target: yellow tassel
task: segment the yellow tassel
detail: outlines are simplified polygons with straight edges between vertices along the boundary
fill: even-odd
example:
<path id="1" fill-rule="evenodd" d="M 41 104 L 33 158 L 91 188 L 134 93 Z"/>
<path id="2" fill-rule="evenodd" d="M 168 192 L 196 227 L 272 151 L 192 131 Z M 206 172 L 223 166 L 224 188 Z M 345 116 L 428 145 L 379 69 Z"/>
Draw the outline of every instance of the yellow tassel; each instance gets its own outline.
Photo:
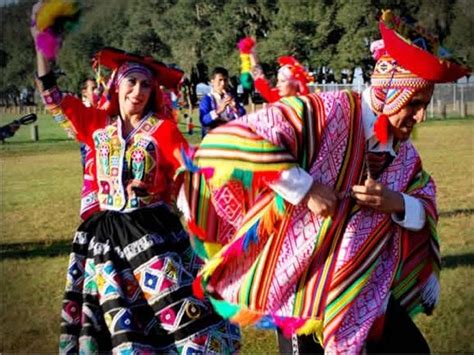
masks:
<path id="1" fill-rule="evenodd" d="M 272 234 L 278 226 L 278 222 L 281 220 L 281 216 L 275 203 L 271 203 L 268 207 L 266 212 L 263 215 L 261 219 L 260 226 L 260 231 L 268 235 Z"/>
<path id="2" fill-rule="evenodd" d="M 212 259 L 207 262 L 202 269 L 200 273 L 203 277 L 204 279 L 208 279 L 209 277 L 221 263 L 223 259 L 224 258 L 220 257 L 218 258 Z"/>
<path id="3" fill-rule="evenodd" d="M 323 344 L 323 322 L 324 321 L 320 320 L 310 319 L 312 320 L 307 320 L 304 325 L 297 330 L 297 335 L 306 335 L 315 334 L 320 344 Z"/>
<path id="4" fill-rule="evenodd" d="M 36 21 L 37 27 L 39 31 L 43 31 L 47 28 L 53 25 L 57 18 L 61 16 L 72 16 L 76 13 L 78 9 L 77 5 L 74 1 L 60 0 L 51 0 L 46 2 L 45 2 L 37 14 Z"/>
<path id="5" fill-rule="evenodd" d="M 205 242 L 204 245 L 204 247 L 206 251 L 208 256 L 211 257 L 213 256 L 222 249 L 222 245 L 218 243 Z"/>
<path id="6" fill-rule="evenodd" d="M 249 54 L 240 54 L 241 64 L 241 72 L 250 72 L 251 68 L 251 59 Z"/>

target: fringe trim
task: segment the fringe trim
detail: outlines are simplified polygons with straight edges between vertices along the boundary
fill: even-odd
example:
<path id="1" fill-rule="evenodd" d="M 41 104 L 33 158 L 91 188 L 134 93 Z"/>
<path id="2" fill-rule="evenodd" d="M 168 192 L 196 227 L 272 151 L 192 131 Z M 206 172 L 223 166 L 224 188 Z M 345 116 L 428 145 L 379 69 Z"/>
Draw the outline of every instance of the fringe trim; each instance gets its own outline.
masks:
<path id="1" fill-rule="evenodd" d="M 301 335 L 307 335 L 314 334 L 322 345 L 323 343 L 323 321 L 316 319 L 306 319 L 290 317 L 281 317 L 270 314 L 264 314 L 260 312 L 251 310 L 245 307 L 230 303 L 224 300 L 219 300 L 209 295 L 208 297 L 216 312 L 225 319 L 227 319 L 241 326 L 246 326 L 250 325 L 260 329 L 274 329 L 279 328 L 285 337 L 290 337 L 294 334 Z"/>
<path id="2" fill-rule="evenodd" d="M 421 291 L 421 300 L 424 307 L 428 309 L 432 309 L 438 304 L 440 296 L 440 285 L 439 280 L 436 274 L 432 273 L 427 280 Z"/>
<path id="3" fill-rule="evenodd" d="M 306 321 L 304 325 L 297 330 L 296 334 L 299 335 L 307 335 L 314 334 L 318 340 L 319 344 L 323 344 L 323 321 L 321 320 L 311 319 Z"/>

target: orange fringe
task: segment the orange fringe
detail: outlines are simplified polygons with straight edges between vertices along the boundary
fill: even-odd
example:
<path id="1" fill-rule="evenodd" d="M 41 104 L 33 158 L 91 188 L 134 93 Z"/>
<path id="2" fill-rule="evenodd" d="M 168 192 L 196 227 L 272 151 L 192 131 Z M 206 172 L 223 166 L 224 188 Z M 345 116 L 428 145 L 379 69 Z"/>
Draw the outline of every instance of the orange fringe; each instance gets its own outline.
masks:
<path id="1" fill-rule="evenodd" d="M 251 325 L 255 324 L 261 317 L 261 315 L 253 311 L 242 308 L 235 316 L 231 318 L 231 322 L 237 323 L 242 326 Z"/>

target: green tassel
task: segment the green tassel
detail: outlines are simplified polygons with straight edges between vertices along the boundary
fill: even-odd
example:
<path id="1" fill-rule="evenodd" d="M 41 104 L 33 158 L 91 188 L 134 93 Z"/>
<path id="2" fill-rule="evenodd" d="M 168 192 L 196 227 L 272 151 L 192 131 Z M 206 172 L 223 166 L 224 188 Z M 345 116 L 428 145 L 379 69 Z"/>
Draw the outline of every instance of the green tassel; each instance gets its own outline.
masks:
<path id="1" fill-rule="evenodd" d="M 400 280 L 402 270 L 403 266 L 403 262 L 401 260 L 398 268 L 398 269 L 396 273 L 395 279 L 396 281 Z"/>
<path id="2" fill-rule="evenodd" d="M 242 86 L 245 90 L 252 90 L 253 88 L 253 79 L 250 73 L 246 72 L 241 74 L 240 79 Z"/>
<path id="3" fill-rule="evenodd" d="M 278 194 L 276 194 L 275 201 L 276 206 L 278 211 L 280 214 L 284 214 L 285 212 L 285 202 L 282 196 Z"/>
<path id="4" fill-rule="evenodd" d="M 245 189 L 246 188 L 250 188 L 252 185 L 253 176 L 253 172 L 248 170 L 236 169 L 234 169 L 232 173 L 232 178 L 241 181 Z"/>
<path id="5" fill-rule="evenodd" d="M 424 307 L 420 304 L 418 304 L 410 310 L 409 311 L 409 316 L 413 318 L 414 317 L 418 314 L 424 312 Z"/>
<path id="6" fill-rule="evenodd" d="M 217 313 L 225 319 L 227 319 L 231 318 L 240 311 L 240 307 L 237 305 L 232 304 L 222 300 L 217 300 L 211 297 L 209 297 L 210 301 Z"/>
<path id="7" fill-rule="evenodd" d="M 205 250 L 203 242 L 196 237 L 194 236 L 190 236 L 192 243 L 191 243 L 193 247 L 195 253 L 201 258 L 206 260 L 208 257 L 206 250 Z"/>

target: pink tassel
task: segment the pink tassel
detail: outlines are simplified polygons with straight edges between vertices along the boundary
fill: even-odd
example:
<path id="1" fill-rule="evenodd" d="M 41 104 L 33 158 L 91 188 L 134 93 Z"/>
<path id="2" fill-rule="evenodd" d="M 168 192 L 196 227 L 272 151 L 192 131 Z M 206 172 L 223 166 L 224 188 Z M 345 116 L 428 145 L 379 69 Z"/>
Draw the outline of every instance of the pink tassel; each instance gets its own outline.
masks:
<path id="1" fill-rule="evenodd" d="M 236 256 L 242 253 L 243 249 L 243 245 L 244 237 L 241 237 L 241 238 L 232 243 L 223 253 L 223 257 L 225 258 L 229 258 L 233 256 Z"/>
<path id="2" fill-rule="evenodd" d="M 255 45 L 255 41 L 250 37 L 245 37 L 238 42 L 238 47 L 240 52 L 243 53 L 247 54 L 251 53 L 252 50 Z"/>
<path id="3" fill-rule="evenodd" d="M 38 49 L 48 60 L 52 60 L 56 59 L 59 50 L 61 46 L 61 41 L 60 37 L 55 36 L 53 32 L 47 29 L 46 31 L 39 33 L 36 38 L 36 45 Z"/>
<path id="4" fill-rule="evenodd" d="M 214 168 L 209 167 L 207 168 L 202 168 L 198 171 L 201 172 L 204 176 L 207 181 L 208 180 L 214 175 Z"/>
<path id="5" fill-rule="evenodd" d="M 39 33 L 36 39 L 36 43 L 37 47 L 43 54 L 47 59 L 53 59 L 56 57 L 61 44 L 60 38 L 55 35 L 51 30 L 47 29 L 46 31 Z"/>
<path id="6" fill-rule="evenodd" d="M 306 321 L 304 319 L 290 318 L 276 317 L 275 315 L 274 319 L 276 325 L 281 329 L 284 336 L 288 338 L 292 336 L 292 334 L 296 333 L 297 329 L 304 325 Z"/>

